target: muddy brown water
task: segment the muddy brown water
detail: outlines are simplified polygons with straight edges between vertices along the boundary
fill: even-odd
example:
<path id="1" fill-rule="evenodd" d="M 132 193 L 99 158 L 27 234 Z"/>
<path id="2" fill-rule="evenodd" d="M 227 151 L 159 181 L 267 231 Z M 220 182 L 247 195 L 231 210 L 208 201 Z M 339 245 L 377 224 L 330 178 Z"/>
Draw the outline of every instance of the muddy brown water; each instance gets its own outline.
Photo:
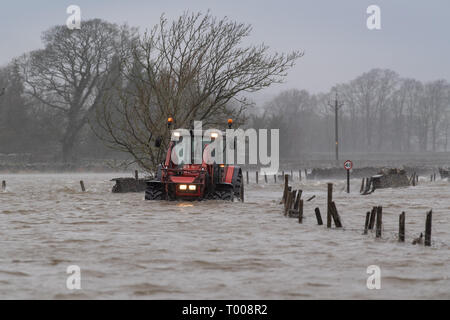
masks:
<path id="1" fill-rule="evenodd" d="M 284 217 L 279 202 L 283 186 L 272 183 L 246 186 L 246 202 L 205 201 L 201 202 L 146 202 L 142 193 L 112 194 L 111 189 L 116 174 L 62 174 L 2 175 L 0 180 L 7 180 L 7 190 L 0 193 L 0 299 L 120 299 L 345 299 L 398 299 L 450 299 L 450 183 L 446 181 L 428 182 L 422 180 L 418 187 L 378 190 L 370 196 L 359 196 L 359 180 L 353 180 L 352 194 L 345 194 L 343 181 L 335 181 L 334 198 L 344 225 L 343 231 L 315 225 L 314 207 L 320 207 L 325 222 L 326 181 L 294 181 L 294 188 L 303 188 L 304 199 L 316 194 L 316 199 L 305 203 L 305 219 L 301 226 L 296 220 Z M 383 239 L 376 240 L 374 234 L 362 235 L 366 211 L 375 205 L 383 205 Z M 412 245 L 411 241 L 424 230 L 426 211 L 433 208 L 432 247 Z M 369 290 L 366 285 L 368 265 L 378 265 L 381 270 L 381 290 Z M 81 270 L 81 290 L 68 290 L 66 268 L 77 264 Z M 406 243 L 397 243 L 398 216 L 402 211 L 406 211 Z M 79 180 L 84 180 L 87 192 L 81 192 Z"/>

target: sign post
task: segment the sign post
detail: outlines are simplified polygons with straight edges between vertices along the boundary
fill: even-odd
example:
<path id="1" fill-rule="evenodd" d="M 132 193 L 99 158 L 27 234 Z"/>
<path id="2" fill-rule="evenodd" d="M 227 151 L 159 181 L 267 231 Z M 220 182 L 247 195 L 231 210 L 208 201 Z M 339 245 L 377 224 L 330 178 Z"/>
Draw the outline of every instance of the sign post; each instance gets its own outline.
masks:
<path id="1" fill-rule="evenodd" d="M 350 170 L 352 169 L 353 165 L 352 161 L 348 160 L 344 162 L 344 167 L 347 171 L 347 193 L 350 193 Z"/>

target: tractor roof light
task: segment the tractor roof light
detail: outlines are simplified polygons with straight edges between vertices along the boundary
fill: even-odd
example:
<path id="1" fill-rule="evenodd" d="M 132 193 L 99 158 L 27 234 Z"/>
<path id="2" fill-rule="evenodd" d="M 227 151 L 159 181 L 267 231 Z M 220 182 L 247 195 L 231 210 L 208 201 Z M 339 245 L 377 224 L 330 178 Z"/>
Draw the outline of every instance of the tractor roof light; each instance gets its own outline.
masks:
<path id="1" fill-rule="evenodd" d="M 230 118 L 231 119 L 228 119 L 227 123 L 228 121 L 228 127 L 231 129 L 233 122 L 234 121 Z"/>
<path id="2" fill-rule="evenodd" d="M 173 118 L 171 117 L 169 117 L 167 121 L 168 128 L 169 127 L 171 126 L 173 122 Z"/>

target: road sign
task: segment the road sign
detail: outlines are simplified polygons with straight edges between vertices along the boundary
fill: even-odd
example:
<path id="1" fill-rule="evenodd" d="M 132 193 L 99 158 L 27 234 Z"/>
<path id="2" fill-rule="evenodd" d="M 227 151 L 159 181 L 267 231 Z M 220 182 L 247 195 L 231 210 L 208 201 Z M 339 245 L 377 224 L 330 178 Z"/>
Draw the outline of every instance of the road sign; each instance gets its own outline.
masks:
<path id="1" fill-rule="evenodd" d="M 352 169 L 353 165 L 352 161 L 348 160 L 344 162 L 344 167 L 347 171 L 347 193 L 350 193 L 350 170 Z"/>
<path id="2" fill-rule="evenodd" d="M 353 166 L 353 165 L 352 161 L 348 160 L 344 162 L 344 168 L 347 170 L 351 170 Z"/>

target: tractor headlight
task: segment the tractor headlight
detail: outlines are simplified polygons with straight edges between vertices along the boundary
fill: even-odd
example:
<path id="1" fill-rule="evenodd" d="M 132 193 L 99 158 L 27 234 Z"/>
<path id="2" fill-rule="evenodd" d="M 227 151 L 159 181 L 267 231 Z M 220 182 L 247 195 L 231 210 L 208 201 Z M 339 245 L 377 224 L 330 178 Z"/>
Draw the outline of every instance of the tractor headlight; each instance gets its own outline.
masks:
<path id="1" fill-rule="evenodd" d="M 189 185 L 189 187 L 188 187 L 190 191 L 195 191 L 196 189 L 196 185 Z"/>
<path id="2" fill-rule="evenodd" d="M 178 137 L 176 138 L 180 137 L 181 133 L 179 131 L 175 131 L 172 133 L 173 137 Z"/>
<path id="3" fill-rule="evenodd" d="M 183 184 L 179 185 L 179 190 L 187 190 L 187 185 L 186 184 Z"/>
<path id="4" fill-rule="evenodd" d="M 218 138 L 219 134 L 216 132 L 212 132 L 211 135 L 211 139 L 215 139 Z"/>

